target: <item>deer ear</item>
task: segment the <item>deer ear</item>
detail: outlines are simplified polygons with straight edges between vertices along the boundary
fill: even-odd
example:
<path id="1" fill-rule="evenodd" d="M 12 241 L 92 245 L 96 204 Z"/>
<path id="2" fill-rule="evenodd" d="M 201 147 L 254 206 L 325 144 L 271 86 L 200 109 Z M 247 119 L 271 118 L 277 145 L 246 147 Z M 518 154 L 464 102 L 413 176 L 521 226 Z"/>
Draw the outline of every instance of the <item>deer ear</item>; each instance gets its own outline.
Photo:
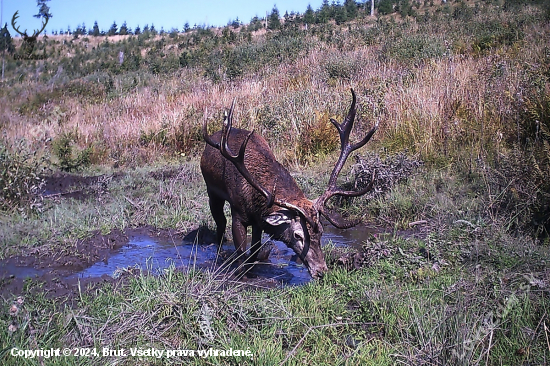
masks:
<path id="1" fill-rule="evenodd" d="M 285 213 L 286 212 L 276 211 L 263 218 L 263 220 L 267 223 L 272 226 L 276 226 L 284 224 L 288 224 L 291 222 L 292 218 Z"/>

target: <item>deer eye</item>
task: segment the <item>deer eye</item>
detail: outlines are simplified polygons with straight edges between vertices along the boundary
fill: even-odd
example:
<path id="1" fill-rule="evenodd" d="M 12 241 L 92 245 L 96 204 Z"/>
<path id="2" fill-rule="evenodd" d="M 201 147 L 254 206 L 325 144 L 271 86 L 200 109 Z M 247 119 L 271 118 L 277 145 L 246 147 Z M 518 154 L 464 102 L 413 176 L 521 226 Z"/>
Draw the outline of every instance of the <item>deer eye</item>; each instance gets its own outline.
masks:
<path id="1" fill-rule="evenodd" d="M 303 233 L 299 232 L 300 231 L 296 231 L 293 233 L 295 240 L 299 240 L 303 241 L 304 239 Z"/>

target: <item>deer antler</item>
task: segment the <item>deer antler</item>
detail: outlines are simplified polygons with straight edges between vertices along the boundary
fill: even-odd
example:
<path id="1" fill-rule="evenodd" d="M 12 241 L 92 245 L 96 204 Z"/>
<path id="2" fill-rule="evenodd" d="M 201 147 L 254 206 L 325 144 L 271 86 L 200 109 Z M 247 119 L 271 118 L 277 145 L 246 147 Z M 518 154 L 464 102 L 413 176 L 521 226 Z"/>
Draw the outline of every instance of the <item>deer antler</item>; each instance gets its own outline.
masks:
<path id="1" fill-rule="evenodd" d="M 25 37 L 29 37 L 28 36 L 26 32 L 26 28 L 23 34 L 19 31 L 19 27 L 16 27 L 15 23 L 17 18 L 19 18 L 18 11 L 16 11 L 13 16 L 12 19 L 12 26 L 16 32 Z"/>
<path id="2" fill-rule="evenodd" d="M 13 16 L 12 19 L 12 25 L 15 31 L 25 38 L 33 38 L 38 36 L 45 28 L 49 20 L 49 17 L 45 16 L 46 20 L 45 23 L 42 24 L 42 28 L 41 29 L 37 31 L 35 30 L 32 36 L 28 37 L 26 30 L 22 33 L 21 31 L 20 33 L 19 27 L 16 27 L 16 20 L 19 18 L 18 11 L 16 11 Z"/>
<path id="3" fill-rule="evenodd" d="M 266 197 L 268 207 L 272 206 L 274 202 L 274 195 L 258 183 L 252 176 L 244 164 L 244 156 L 247 144 L 254 131 L 249 132 L 242 144 L 237 155 L 234 155 L 231 151 L 228 144 L 228 139 L 232 126 L 232 119 L 235 102 L 234 99 L 228 114 L 227 111 L 223 123 L 222 134 L 220 143 L 216 143 L 207 135 L 206 124 L 206 118 L 203 127 L 203 137 L 208 144 L 219 150 L 224 157 L 233 163 L 233 164 L 241 174 L 252 186 Z"/>
<path id="4" fill-rule="evenodd" d="M 207 122 L 207 106 L 205 109 L 203 126 L 202 130 L 203 136 L 203 138 L 207 144 L 219 150 L 220 148 L 220 144 L 211 139 L 212 138 L 208 135 Z"/>
<path id="5" fill-rule="evenodd" d="M 340 137 L 341 145 L 341 151 L 340 156 L 331 174 L 327 189 L 315 202 L 315 206 L 321 214 L 335 226 L 339 228 L 347 228 L 355 225 L 358 223 L 350 222 L 341 223 L 338 219 L 330 216 L 326 210 L 325 204 L 332 196 L 337 195 L 348 197 L 355 197 L 363 195 L 372 189 L 373 181 L 365 188 L 359 191 L 345 191 L 338 188 L 336 182 L 339 174 L 351 152 L 355 151 L 365 145 L 371 138 L 378 127 L 378 123 L 369 131 L 361 141 L 355 144 L 350 144 L 349 137 L 352 130 L 357 110 L 355 90 L 351 89 L 352 97 L 352 103 L 348 113 L 344 120 L 341 124 L 331 118 L 330 121 L 337 129 Z"/>
<path id="6" fill-rule="evenodd" d="M 207 125 L 206 110 L 203 126 L 203 138 L 207 144 L 219 150 L 223 156 L 231 162 L 248 182 L 251 185 L 263 195 L 267 198 L 267 206 L 270 207 L 274 204 L 297 212 L 309 223 L 312 228 L 318 226 L 313 219 L 309 217 L 303 209 L 291 203 L 275 199 L 276 180 L 274 184 L 273 192 L 270 192 L 255 180 L 244 164 L 244 156 L 247 144 L 254 131 L 249 132 L 242 144 L 237 155 L 232 153 L 228 145 L 228 140 L 232 125 L 233 112 L 235 101 L 234 99 L 231 107 L 224 119 L 220 143 L 215 142 L 207 133 Z"/>
<path id="7" fill-rule="evenodd" d="M 46 20 L 42 27 L 39 31 L 36 31 L 34 32 L 32 37 L 37 37 L 45 28 L 49 20 L 49 18 L 47 15 L 45 18 Z"/>

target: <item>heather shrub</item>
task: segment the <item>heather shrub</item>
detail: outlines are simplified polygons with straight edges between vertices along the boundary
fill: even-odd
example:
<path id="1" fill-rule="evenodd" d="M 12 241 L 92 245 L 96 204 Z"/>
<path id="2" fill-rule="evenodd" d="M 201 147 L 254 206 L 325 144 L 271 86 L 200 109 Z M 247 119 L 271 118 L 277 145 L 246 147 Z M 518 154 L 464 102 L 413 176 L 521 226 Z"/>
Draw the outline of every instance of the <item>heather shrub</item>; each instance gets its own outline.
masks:
<path id="1" fill-rule="evenodd" d="M 45 169 L 44 159 L 38 156 L 37 151 L 33 151 L 28 148 L 25 141 L 21 140 L 11 146 L 1 139 L 0 142 L 0 210 L 6 211 L 29 208 L 32 210 L 38 210 L 42 207 L 40 194 L 45 184 L 43 177 Z"/>

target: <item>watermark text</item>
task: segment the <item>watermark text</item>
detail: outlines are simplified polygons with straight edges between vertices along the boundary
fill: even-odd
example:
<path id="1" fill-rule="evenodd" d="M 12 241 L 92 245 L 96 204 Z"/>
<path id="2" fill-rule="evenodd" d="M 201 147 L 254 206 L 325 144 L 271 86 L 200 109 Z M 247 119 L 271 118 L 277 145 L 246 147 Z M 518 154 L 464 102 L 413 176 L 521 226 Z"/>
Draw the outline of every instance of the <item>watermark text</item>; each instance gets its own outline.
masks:
<path id="1" fill-rule="evenodd" d="M 54 357 L 127 357 L 167 359 L 172 358 L 201 358 L 224 357 L 245 357 L 252 358 L 253 354 L 251 350 L 235 349 L 231 348 L 225 349 L 212 349 L 214 348 L 196 350 L 190 349 L 158 349 L 153 347 L 149 348 L 111 348 L 107 347 L 97 348 L 84 348 L 80 347 L 72 348 L 27 349 L 22 349 L 15 347 L 10 350 L 10 355 L 13 357 L 29 359 L 40 358 L 48 359 Z"/>

